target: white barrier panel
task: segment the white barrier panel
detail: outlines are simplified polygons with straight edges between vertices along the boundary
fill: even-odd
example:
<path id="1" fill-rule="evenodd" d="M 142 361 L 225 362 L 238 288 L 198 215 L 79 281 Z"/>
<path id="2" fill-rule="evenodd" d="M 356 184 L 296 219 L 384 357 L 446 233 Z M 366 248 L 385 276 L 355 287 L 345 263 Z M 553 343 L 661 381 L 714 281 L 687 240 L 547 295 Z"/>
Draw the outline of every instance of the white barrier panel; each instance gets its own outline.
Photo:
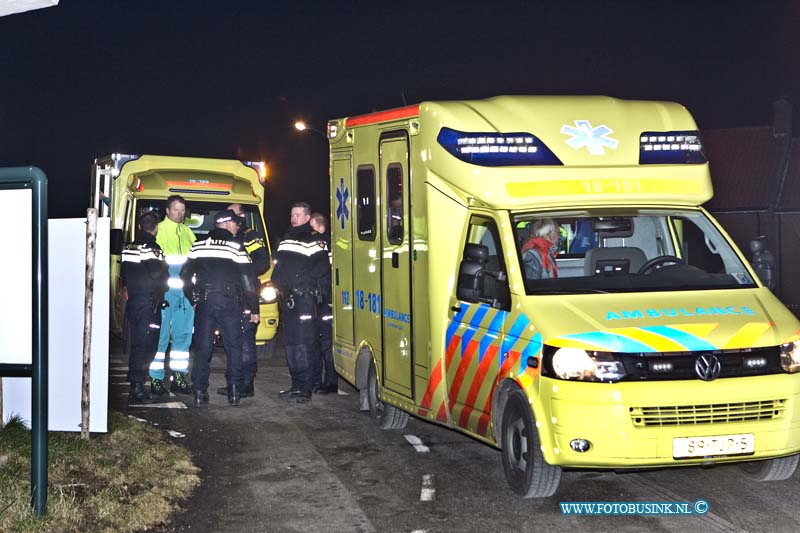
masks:
<path id="1" fill-rule="evenodd" d="M 48 430 L 53 431 L 80 431 L 83 345 L 83 327 L 85 298 L 86 219 L 50 219 L 48 226 L 48 311 L 49 321 L 48 346 Z M 110 218 L 98 218 L 92 319 L 93 323 L 90 374 L 90 432 L 107 432 L 109 340 L 109 256 Z M 11 415 L 20 415 L 29 427 L 31 414 L 31 378 L 3 378 L 3 417 L 6 421 Z"/>
<path id="2" fill-rule="evenodd" d="M 32 364 L 32 231 L 30 223 L 24 223 L 32 219 L 32 189 L 27 189 L 5 189 L 0 196 L 0 212 L 6 220 L 14 220 L 22 224 L 18 242 L 20 246 L 14 248 L 20 251 L 0 262 L 0 292 L 4 302 L 0 309 L 0 364 Z M 27 230 L 27 235 L 21 232 Z"/>

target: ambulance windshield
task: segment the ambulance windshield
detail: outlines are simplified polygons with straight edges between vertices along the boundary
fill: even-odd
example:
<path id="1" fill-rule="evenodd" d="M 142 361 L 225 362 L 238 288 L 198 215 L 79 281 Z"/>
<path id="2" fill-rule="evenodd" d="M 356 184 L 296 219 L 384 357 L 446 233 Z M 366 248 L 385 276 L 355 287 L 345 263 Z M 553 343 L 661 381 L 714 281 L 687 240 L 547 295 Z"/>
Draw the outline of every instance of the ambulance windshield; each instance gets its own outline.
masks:
<path id="1" fill-rule="evenodd" d="M 555 294 L 605 292 L 629 292 L 751 288 L 757 285 L 727 240 L 701 210 L 629 209 L 605 209 L 547 213 L 520 213 L 512 217 L 520 264 L 527 294 Z"/>
<path id="2" fill-rule="evenodd" d="M 214 226 L 214 216 L 217 212 L 228 208 L 229 203 L 222 202 L 205 202 L 187 201 L 186 212 L 184 223 L 194 232 L 198 239 L 204 239 Z M 265 239 L 264 225 L 257 205 L 242 204 L 242 209 L 246 216 L 246 223 L 248 228 L 254 229 L 261 238 Z M 137 202 L 136 223 L 141 215 L 149 211 L 156 211 L 161 221 L 165 218 L 166 200 L 150 200 L 144 199 Z"/>

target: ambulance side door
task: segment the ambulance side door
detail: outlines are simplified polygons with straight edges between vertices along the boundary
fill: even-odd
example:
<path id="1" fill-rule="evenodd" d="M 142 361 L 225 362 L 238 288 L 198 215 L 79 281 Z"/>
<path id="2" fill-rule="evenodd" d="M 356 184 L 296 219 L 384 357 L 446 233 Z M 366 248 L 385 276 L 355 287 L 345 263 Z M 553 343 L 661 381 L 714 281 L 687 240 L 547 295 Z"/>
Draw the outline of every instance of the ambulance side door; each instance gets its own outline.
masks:
<path id="1" fill-rule="evenodd" d="M 332 159 L 331 204 L 331 245 L 334 261 L 332 274 L 333 292 L 334 332 L 336 341 L 352 346 L 354 341 L 353 292 L 353 204 L 352 164 L 350 154 L 335 154 Z"/>
<path id="2" fill-rule="evenodd" d="M 487 247 L 488 257 L 484 269 L 496 274 L 483 276 L 482 285 L 482 300 L 466 299 L 454 299 L 453 313 L 447 333 L 446 367 L 449 407 L 453 423 L 473 433 L 486 436 L 489 428 L 492 398 L 496 379 L 503 357 L 503 333 L 510 309 L 510 295 L 503 249 L 497 222 L 491 214 L 476 213 L 471 216 L 465 244 L 475 244 Z"/>
<path id="3" fill-rule="evenodd" d="M 413 378 L 414 358 L 412 340 L 412 275 L 411 268 L 412 238 L 410 210 L 408 134 L 404 131 L 382 133 L 380 143 L 380 156 L 381 194 L 383 203 L 381 207 L 382 240 L 381 281 L 381 300 L 378 304 L 382 314 L 382 335 L 383 387 L 413 399 Z"/>

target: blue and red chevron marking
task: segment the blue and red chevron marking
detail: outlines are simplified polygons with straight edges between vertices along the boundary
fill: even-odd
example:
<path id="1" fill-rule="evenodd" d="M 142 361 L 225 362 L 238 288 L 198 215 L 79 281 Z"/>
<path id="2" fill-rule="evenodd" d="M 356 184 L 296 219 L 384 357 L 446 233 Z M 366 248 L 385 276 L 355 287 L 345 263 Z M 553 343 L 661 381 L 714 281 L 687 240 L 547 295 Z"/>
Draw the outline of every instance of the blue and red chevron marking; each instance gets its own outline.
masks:
<path id="1" fill-rule="evenodd" d="M 475 408 L 482 408 L 477 430 L 481 434 L 485 434 L 490 419 L 487 414 L 490 410 L 495 383 L 481 406 L 475 405 L 486 377 L 492 367 L 499 369 L 498 376 L 504 376 L 509 374 L 520 375 L 526 370 L 528 358 L 538 356 L 542 347 L 542 338 L 538 332 L 529 340 L 520 342 L 521 336 L 530 325 L 530 321 L 523 315 L 518 316 L 506 334 L 500 346 L 495 342 L 502 333 L 503 325 L 509 315 L 507 311 L 496 310 L 485 304 L 461 304 L 460 309 L 447 326 L 445 341 L 445 369 L 451 369 L 456 365 L 448 395 L 449 401 L 440 403 L 437 413 L 437 419 L 443 421 L 445 402 L 452 412 L 462 388 L 468 391 L 463 408 L 457 421 L 458 425 L 466 427 Z M 434 395 L 443 380 L 442 369 L 438 366 L 433 370 L 418 413 L 425 414 L 430 411 Z M 477 355 L 478 361 L 477 369 L 470 382 L 464 382 L 473 360 Z M 482 331 L 481 326 L 490 310 L 496 314 Z M 470 321 L 465 323 L 464 318 L 471 311 Z M 457 351 L 460 356 L 459 361 L 454 361 Z"/>

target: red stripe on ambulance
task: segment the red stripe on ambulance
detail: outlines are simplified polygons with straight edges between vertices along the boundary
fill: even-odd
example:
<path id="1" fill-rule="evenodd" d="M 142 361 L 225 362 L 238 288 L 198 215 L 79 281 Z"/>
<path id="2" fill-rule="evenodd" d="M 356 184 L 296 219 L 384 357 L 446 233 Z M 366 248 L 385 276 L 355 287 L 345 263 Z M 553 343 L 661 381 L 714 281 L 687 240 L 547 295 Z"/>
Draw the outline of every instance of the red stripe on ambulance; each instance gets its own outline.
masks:
<path id="1" fill-rule="evenodd" d="M 466 406 L 462 411 L 460 416 L 459 425 L 465 428 L 468 426 L 469 418 L 474 408 L 477 397 L 484 382 L 487 371 L 492 366 L 500 345 L 490 345 L 485 354 L 472 381 L 472 383 L 466 399 Z"/>
<path id="2" fill-rule="evenodd" d="M 415 104 L 409 106 L 353 117 L 346 119 L 345 124 L 345 128 L 365 125 L 394 120 L 413 117 L 419 115 L 419 104 Z"/>

